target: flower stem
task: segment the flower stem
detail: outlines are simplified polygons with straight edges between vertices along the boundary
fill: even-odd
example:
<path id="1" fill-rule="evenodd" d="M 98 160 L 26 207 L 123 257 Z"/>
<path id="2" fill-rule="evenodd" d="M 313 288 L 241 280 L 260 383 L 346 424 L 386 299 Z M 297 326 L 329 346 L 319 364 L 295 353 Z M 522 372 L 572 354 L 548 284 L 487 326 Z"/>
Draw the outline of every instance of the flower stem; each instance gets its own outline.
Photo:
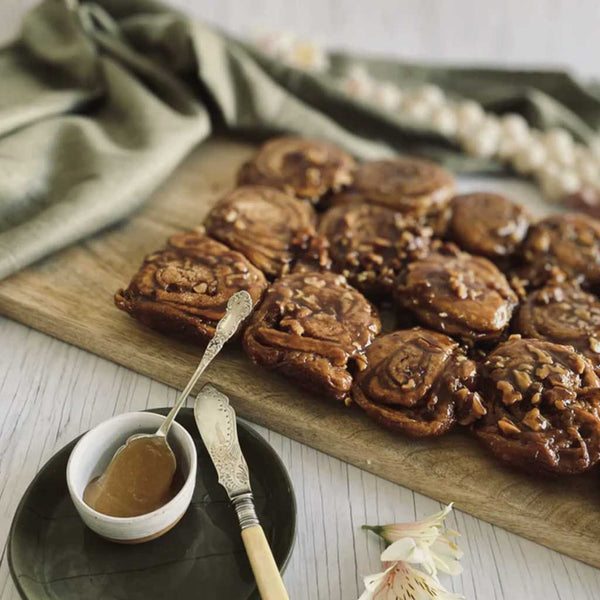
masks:
<path id="1" fill-rule="evenodd" d="M 382 535 L 383 528 L 382 526 L 378 526 L 362 525 L 361 529 L 371 531 L 378 535 Z"/>

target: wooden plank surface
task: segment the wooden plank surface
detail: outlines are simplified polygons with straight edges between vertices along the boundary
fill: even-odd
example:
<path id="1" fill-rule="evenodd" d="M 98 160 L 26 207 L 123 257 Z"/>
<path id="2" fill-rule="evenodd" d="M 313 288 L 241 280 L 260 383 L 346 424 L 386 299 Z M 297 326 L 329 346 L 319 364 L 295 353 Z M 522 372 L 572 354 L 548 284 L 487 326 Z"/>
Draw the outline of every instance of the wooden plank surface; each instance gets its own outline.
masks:
<path id="1" fill-rule="evenodd" d="M 281 378 L 266 373 L 251 365 L 237 346 L 227 350 L 208 371 L 204 380 L 213 382 L 235 397 L 235 409 L 243 416 L 371 472 L 439 500 L 455 502 L 460 509 L 595 566 L 600 566 L 600 481 L 597 473 L 563 480 L 535 480 L 509 470 L 495 462 L 468 435 L 458 432 L 436 441 L 415 441 L 393 436 L 370 422 L 356 409 L 343 409 L 297 390 Z M 233 176 L 240 163 L 254 151 L 250 145 L 218 140 L 205 145 L 195 152 L 157 193 L 145 209 L 126 222 L 57 255 L 0 283 L 0 312 L 174 387 L 182 388 L 198 361 L 199 348 L 175 341 L 144 328 L 112 305 L 112 295 L 118 287 L 126 284 L 145 254 L 159 247 L 170 232 L 200 223 L 212 204 L 233 182 Z"/>

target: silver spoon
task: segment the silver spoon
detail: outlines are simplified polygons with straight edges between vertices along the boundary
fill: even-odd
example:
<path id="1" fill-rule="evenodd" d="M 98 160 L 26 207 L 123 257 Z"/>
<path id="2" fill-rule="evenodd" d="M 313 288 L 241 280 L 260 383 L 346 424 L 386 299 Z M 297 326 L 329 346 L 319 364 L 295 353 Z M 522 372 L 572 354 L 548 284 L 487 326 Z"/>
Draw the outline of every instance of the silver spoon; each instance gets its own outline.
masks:
<path id="1" fill-rule="evenodd" d="M 174 475 L 176 467 L 176 457 L 167 440 L 167 435 L 174 420 L 196 383 L 208 366 L 220 351 L 225 343 L 234 335 L 242 321 L 250 315 L 253 307 L 252 298 L 247 291 L 242 290 L 231 296 L 227 304 L 226 313 L 216 325 L 215 334 L 208 344 L 197 368 L 171 410 L 166 417 L 157 431 L 152 434 L 135 434 L 129 437 L 125 443 L 115 453 L 103 475 L 100 479 L 104 478 L 108 473 L 112 473 L 116 467 L 116 460 L 131 443 L 142 438 L 153 439 L 160 443 L 165 453 L 164 461 L 169 464 Z M 170 486 L 170 481 L 166 483 Z M 157 490 L 161 487 L 157 485 Z M 157 482 L 161 484 L 166 482 Z"/>
<path id="2" fill-rule="evenodd" d="M 240 325 L 251 313 L 253 306 L 252 298 L 247 291 L 241 290 L 230 297 L 226 307 L 226 313 L 216 325 L 215 333 L 206 348 L 199 365 L 173 407 L 155 434 L 137 434 L 141 435 L 152 435 L 166 437 L 174 419 L 198 380 L 212 361 L 221 350 L 226 342 L 234 335 Z"/>

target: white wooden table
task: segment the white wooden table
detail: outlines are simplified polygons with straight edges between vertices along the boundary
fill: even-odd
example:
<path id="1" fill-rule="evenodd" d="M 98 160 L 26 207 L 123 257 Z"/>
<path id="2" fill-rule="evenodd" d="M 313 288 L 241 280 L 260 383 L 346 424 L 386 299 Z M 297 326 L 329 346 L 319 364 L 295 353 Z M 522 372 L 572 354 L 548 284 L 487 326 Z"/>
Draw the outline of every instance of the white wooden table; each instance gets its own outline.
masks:
<path id="1" fill-rule="evenodd" d="M 598 75 L 600 4 L 595 0 L 536 0 L 528 3 L 521 0 L 458 0 L 449 3 L 442 0 L 376 0 L 367 3 L 353 0 L 312 0 L 284 4 L 276 0 L 240 3 L 235 0 L 173 0 L 178 5 L 240 33 L 259 27 L 270 29 L 286 28 L 337 46 L 390 53 L 417 59 L 523 64 L 565 64 L 585 75 Z M 172 405 L 176 394 L 173 389 L 0 316 L 0 600 L 19 598 L 8 572 L 5 542 L 17 502 L 36 472 L 51 455 L 83 431 L 120 412 Z M 298 501 L 298 539 L 285 579 L 292 600 L 354 600 L 362 591 L 362 576 L 379 570 L 380 545 L 373 536 L 361 530 L 360 525 L 412 520 L 437 511 L 440 504 L 270 431 L 257 427 L 280 454 L 292 477 Z M 456 511 L 449 519 L 451 526 L 461 531 L 465 571 L 461 577 L 445 580 L 449 588 L 473 600 L 600 600 L 600 571 Z M 20 16 L 36 0 L 0 0 L 0 43 L 15 34 Z M 517 184 L 513 191 L 531 196 L 531 191 Z"/>

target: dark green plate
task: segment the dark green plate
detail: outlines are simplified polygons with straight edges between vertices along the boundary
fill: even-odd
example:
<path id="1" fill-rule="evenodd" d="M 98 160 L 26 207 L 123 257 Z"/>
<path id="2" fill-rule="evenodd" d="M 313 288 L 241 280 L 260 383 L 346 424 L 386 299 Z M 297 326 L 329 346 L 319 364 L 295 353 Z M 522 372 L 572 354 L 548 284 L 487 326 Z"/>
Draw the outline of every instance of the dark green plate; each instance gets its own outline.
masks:
<path id="1" fill-rule="evenodd" d="M 126 600 L 143 599 L 246 600 L 259 598 L 241 539 L 236 516 L 222 487 L 218 484 L 216 473 L 197 431 L 191 409 L 182 409 L 177 419 L 195 439 L 198 453 L 197 483 L 191 505 L 179 524 L 159 539 L 135 546 L 115 544 L 104 540 L 85 527 L 69 497 L 65 477 L 67 461 L 77 439 L 70 443 L 47 462 L 28 488 L 16 511 L 9 536 L 9 565 L 15 583 L 22 597 L 28 600 L 108 600 L 113 599 Z M 295 499 L 290 479 L 280 459 L 262 437 L 242 423 L 238 422 L 240 444 L 249 465 L 257 511 L 279 568 L 285 568 L 294 544 L 296 521 Z M 167 408 L 151 411 L 166 415 Z"/>

